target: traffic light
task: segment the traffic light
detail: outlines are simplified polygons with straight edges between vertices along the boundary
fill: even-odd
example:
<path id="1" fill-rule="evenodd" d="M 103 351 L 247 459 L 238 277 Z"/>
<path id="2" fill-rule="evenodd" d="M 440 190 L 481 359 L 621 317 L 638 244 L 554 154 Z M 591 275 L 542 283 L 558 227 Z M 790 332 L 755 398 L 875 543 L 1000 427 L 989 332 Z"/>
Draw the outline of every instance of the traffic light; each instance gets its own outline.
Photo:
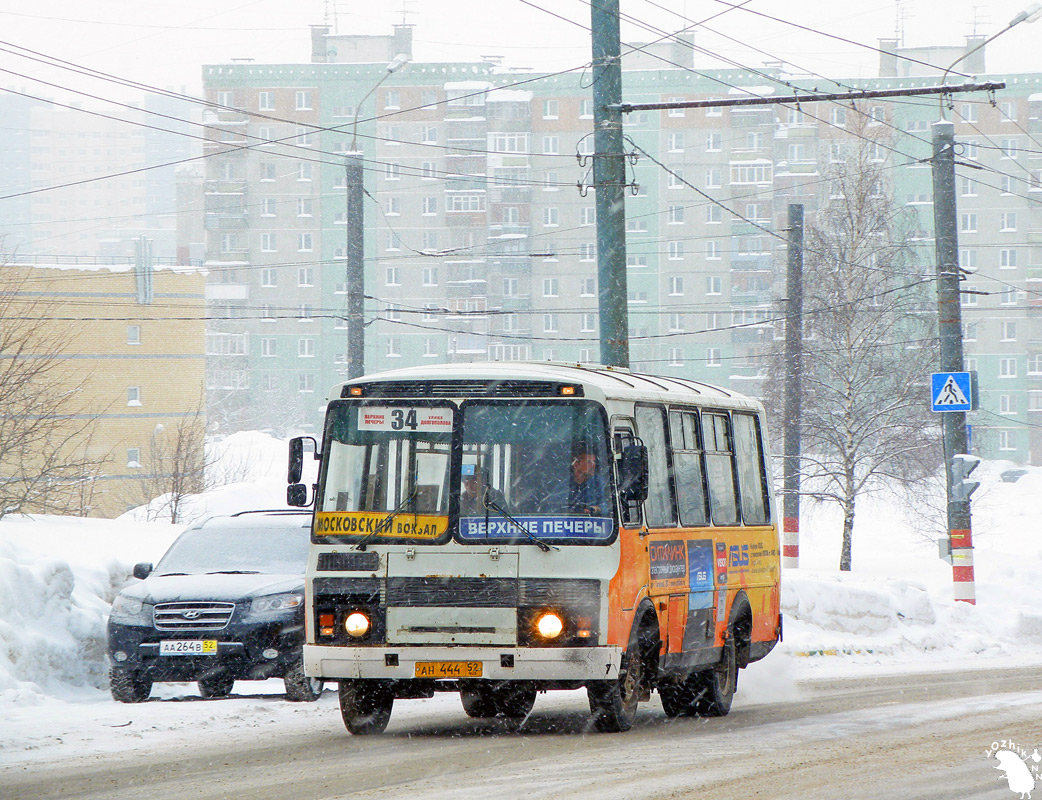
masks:
<path id="1" fill-rule="evenodd" d="M 951 499 L 960 502 L 968 502 L 972 494 L 980 485 L 980 481 L 968 480 L 969 475 L 977 468 L 981 459 L 975 456 L 964 454 L 957 454 L 952 457 L 950 466 L 951 486 Z"/>

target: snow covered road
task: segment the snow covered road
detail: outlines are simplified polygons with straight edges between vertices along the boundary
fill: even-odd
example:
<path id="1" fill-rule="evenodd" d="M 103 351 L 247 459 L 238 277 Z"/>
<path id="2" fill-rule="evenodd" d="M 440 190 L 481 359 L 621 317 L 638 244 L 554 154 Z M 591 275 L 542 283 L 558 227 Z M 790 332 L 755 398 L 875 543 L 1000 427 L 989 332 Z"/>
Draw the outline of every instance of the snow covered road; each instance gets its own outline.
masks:
<path id="1" fill-rule="evenodd" d="M 146 796 L 154 800 L 181 798 L 444 798 L 486 800 L 490 797 L 627 799 L 770 797 L 775 798 L 957 798 L 1015 797 L 986 753 L 994 740 L 1011 736 L 1029 749 L 1042 745 L 1042 667 L 1024 667 L 973 672 L 941 672 L 809 681 L 781 688 L 775 701 L 766 700 L 761 689 L 724 719 L 666 719 L 656 699 L 645 705 L 632 732 L 618 735 L 591 733 L 584 691 L 541 695 L 531 716 L 519 732 L 465 717 L 455 695 L 399 703 L 385 736 L 352 738 L 342 727 L 332 691 L 312 705 L 288 704 L 278 695 L 239 695 L 228 700 L 156 699 L 135 707 L 92 703 L 95 727 L 107 730 L 103 737 L 84 724 L 70 726 L 83 741 L 55 741 L 63 726 L 38 709 L 50 734 L 35 741 L 7 742 L 0 760 L 0 795 L 7 800 L 62 798 L 117 799 Z"/>

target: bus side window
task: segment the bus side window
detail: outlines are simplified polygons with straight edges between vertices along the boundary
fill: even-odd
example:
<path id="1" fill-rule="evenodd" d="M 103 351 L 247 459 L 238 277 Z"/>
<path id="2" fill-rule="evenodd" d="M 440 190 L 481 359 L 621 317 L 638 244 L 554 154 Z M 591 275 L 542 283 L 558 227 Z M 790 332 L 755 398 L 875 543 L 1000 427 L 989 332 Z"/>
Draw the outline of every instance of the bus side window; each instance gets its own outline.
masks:
<path id="1" fill-rule="evenodd" d="M 726 413 L 702 413 L 702 424 L 712 520 L 717 525 L 737 525 L 739 521 L 734 465 L 734 454 L 732 448 L 728 417 Z"/>
<path id="2" fill-rule="evenodd" d="M 744 522 L 751 525 L 768 523 L 770 515 L 769 499 L 762 444 L 761 430 L 756 417 L 752 414 L 734 413 L 732 415 L 742 511 Z"/>
<path id="3" fill-rule="evenodd" d="M 676 507 L 669 466 L 669 454 L 667 440 L 665 411 L 662 407 L 652 406 L 637 406 L 635 413 L 638 433 L 648 450 L 649 468 L 649 491 L 645 506 L 646 521 L 649 527 L 676 526 Z"/>
<path id="4" fill-rule="evenodd" d="M 681 524 L 685 526 L 708 526 L 709 520 L 701 438 L 697 414 L 693 412 L 670 411 L 670 420 L 674 473 Z"/>
<path id="5" fill-rule="evenodd" d="M 622 524 L 630 526 L 639 525 L 641 520 L 641 504 L 631 500 L 620 500 L 622 511 Z M 614 453 L 621 455 L 629 445 L 635 444 L 635 440 L 631 430 L 623 428 L 616 428 L 613 433 L 613 441 Z"/>

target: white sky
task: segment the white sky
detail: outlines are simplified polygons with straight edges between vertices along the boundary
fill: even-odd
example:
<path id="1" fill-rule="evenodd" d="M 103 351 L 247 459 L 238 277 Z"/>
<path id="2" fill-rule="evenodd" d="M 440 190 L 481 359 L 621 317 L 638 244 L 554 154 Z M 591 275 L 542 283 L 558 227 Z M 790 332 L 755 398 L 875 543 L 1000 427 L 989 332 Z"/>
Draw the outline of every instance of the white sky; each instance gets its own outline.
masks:
<path id="1" fill-rule="evenodd" d="M 386 34 L 404 16 L 414 27 L 415 60 L 470 60 L 486 54 L 503 55 L 508 65 L 553 70 L 579 67 L 590 58 L 588 0 L 395 0 L 389 4 L 315 0 L 182 0 L 172 3 L 155 0 L 52 0 L 39 6 L 19 0 L 0 1 L 0 85 L 54 96 L 56 91 L 33 82 L 42 77 L 63 85 L 82 80 L 65 72 L 48 71 L 39 64 L 5 51 L 12 44 L 154 86 L 200 92 L 200 66 L 248 56 L 260 62 L 307 62 L 310 55 L 308 25 L 335 21 L 339 33 Z M 737 0 L 621 0 L 622 15 L 669 33 L 718 15 L 696 34 L 696 45 L 744 65 L 759 67 L 766 61 L 785 59 L 801 70 L 832 77 L 874 76 L 878 57 L 870 50 L 727 7 Z M 987 36 L 1000 31 L 1029 2 L 1018 0 L 903 0 L 900 6 L 906 46 L 957 45 L 974 29 Z M 870 0 L 859 4 L 804 0 L 747 0 L 746 8 L 874 47 L 879 37 L 894 37 L 900 8 L 893 0 Z M 1008 32 L 987 51 L 990 73 L 1042 71 L 1038 43 L 1042 38 L 1042 24 L 1024 24 Z M 651 40 L 663 35 L 628 22 L 623 28 L 624 41 Z M 98 95 L 127 99 L 135 94 L 95 81 L 90 88 Z M 696 55 L 696 67 L 727 66 L 706 53 Z M 725 36 L 741 40 L 764 53 L 739 45 Z M 397 10 L 368 10 L 376 6 Z"/>

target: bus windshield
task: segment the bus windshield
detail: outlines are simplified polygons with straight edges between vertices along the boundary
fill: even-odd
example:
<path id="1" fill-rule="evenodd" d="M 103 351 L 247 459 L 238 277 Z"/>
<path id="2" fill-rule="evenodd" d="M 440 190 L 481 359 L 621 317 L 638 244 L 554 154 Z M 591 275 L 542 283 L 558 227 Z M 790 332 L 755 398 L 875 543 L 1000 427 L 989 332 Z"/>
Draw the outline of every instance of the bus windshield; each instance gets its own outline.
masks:
<path id="1" fill-rule="evenodd" d="M 461 542 L 521 543 L 548 540 L 595 543 L 613 540 L 615 532 L 605 414 L 597 403 L 578 399 L 561 402 L 469 400 L 458 409 L 451 405 L 333 403 L 327 418 L 324 467 L 320 480 L 314 531 L 316 536 L 370 542 L 440 541 L 452 534 Z"/>
<path id="2" fill-rule="evenodd" d="M 614 509 L 609 479 L 606 425 L 602 409 L 592 401 L 538 402 L 468 401 L 462 408 L 462 450 L 459 537 L 465 541 L 522 541 L 531 535 L 548 540 L 606 541 L 614 531 Z"/>

